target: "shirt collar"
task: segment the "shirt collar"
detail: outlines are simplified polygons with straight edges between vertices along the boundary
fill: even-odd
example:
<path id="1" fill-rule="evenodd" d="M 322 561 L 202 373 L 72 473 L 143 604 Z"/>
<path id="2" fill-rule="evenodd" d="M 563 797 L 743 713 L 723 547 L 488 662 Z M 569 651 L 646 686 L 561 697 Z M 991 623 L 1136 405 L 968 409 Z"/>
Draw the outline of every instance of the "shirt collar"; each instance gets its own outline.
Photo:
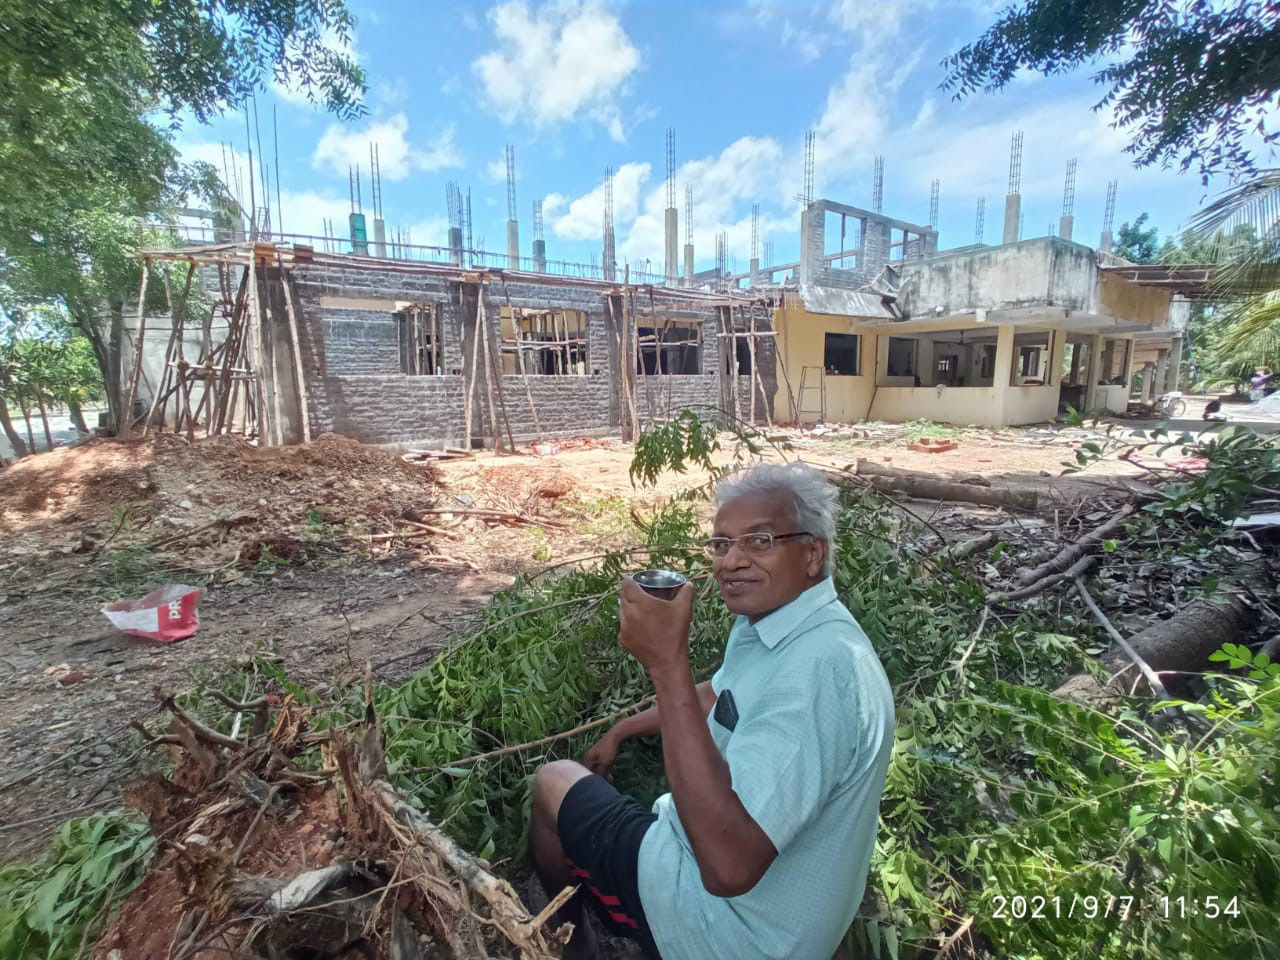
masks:
<path id="1" fill-rule="evenodd" d="M 767 648 L 773 649 L 790 636 L 813 614 L 837 598 L 832 578 L 828 577 L 804 591 L 793 600 L 773 611 L 752 625 L 743 614 L 737 618 L 737 627 L 744 632 L 753 632 Z"/>

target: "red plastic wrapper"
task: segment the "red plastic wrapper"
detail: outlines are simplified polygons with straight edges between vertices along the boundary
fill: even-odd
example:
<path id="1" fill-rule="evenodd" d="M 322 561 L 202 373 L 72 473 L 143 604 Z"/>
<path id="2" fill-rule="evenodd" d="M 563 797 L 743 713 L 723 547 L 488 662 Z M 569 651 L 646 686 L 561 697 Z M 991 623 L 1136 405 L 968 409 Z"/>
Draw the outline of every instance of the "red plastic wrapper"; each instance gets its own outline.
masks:
<path id="1" fill-rule="evenodd" d="M 102 613 L 122 632 L 164 643 L 170 643 L 193 635 L 199 628 L 197 604 L 203 592 L 200 588 L 177 584 L 172 584 L 156 589 L 139 599 L 116 601 L 102 608 Z"/>

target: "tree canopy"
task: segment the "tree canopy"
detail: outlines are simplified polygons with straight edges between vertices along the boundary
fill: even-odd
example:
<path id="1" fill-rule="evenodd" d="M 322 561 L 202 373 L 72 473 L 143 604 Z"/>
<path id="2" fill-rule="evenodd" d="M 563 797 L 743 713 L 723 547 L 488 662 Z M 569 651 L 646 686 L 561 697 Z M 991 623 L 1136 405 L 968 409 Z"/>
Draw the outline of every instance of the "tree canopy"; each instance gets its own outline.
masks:
<path id="1" fill-rule="evenodd" d="M 137 290 L 139 223 L 194 198 L 218 211 L 227 205 L 226 193 L 211 166 L 179 164 L 169 138 L 188 114 L 201 121 L 238 106 L 271 80 L 296 89 L 343 118 L 361 114 L 365 74 L 346 51 L 354 23 L 342 0 L 104 0 L 94 3 L 41 0 L 0 0 L 0 197 L 0 282 L 8 307 L 46 304 L 61 308 L 88 339 L 101 370 L 109 402 L 115 405 L 117 335 L 123 302 Z"/>
<path id="2" fill-rule="evenodd" d="M 979 90 L 1002 91 L 1024 67 L 1050 76 L 1102 61 L 1093 79 L 1107 89 L 1095 109 L 1113 109 L 1116 125 L 1131 132 L 1129 149 L 1138 165 L 1177 163 L 1183 171 L 1196 165 L 1204 180 L 1217 171 L 1236 173 L 1252 171 L 1254 164 L 1246 139 L 1255 132 L 1266 142 L 1274 142 L 1279 134 L 1264 127 L 1280 92 L 1280 4 L 1267 0 L 1027 0 L 1010 8 L 977 40 L 943 60 L 947 73 L 942 85 L 960 99 Z"/>
<path id="3" fill-rule="evenodd" d="M 1133 263 L 1144 264 L 1156 262 L 1159 257 L 1158 230 L 1154 225 L 1148 225 L 1149 215 L 1143 211 L 1133 223 L 1124 222 L 1116 232 L 1112 249 L 1114 254 Z"/>

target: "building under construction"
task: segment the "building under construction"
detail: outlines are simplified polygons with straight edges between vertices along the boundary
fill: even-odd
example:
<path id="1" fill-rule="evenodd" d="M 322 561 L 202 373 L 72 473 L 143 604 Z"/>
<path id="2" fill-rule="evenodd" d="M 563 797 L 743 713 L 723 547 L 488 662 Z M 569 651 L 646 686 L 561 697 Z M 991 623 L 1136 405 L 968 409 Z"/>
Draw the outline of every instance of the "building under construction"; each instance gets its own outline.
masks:
<path id="1" fill-rule="evenodd" d="M 269 444 L 296 443 L 330 430 L 368 443 L 503 448 L 535 438 L 606 433 L 632 438 L 644 423 L 692 406 L 754 423 L 917 419 L 990 425 L 1044 422 L 1069 404 L 1080 410 L 1123 410 L 1129 398 L 1135 354 L 1154 356 L 1143 377 L 1143 390 L 1174 388 L 1181 344 L 1179 293 L 1194 293 L 1203 280 L 1169 270 L 1138 272 L 1109 254 L 1106 232 L 1098 249 L 1071 240 L 1075 164 L 1068 166 L 1063 216 L 1049 236 L 1021 240 L 1019 136 L 1015 138 L 1001 244 L 982 243 L 984 204 L 980 201 L 974 244 L 938 251 L 938 183 L 933 185 L 928 224 L 916 224 L 880 213 L 883 165 L 877 161 L 872 210 L 814 197 L 809 163 L 800 222 L 800 260 L 761 264 L 755 211 L 749 272 L 732 275 L 719 242 L 715 269 L 696 273 L 688 221 L 693 203 L 687 191 L 684 269 L 680 271 L 672 137 L 669 133 L 665 261 L 660 275 L 618 268 L 607 193 L 600 266 L 548 261 L 536 204 L 532 258 L 520 254 L 512 154 L 508 151 L 507 253 L 473 250 L 468 198 L 450 184 L 448 247 L 416 246 L 386 232 L 375 186 L 373 240 L 354 207 L 348 238 L 282 236 L 251 226 L 246 236 L 143 253 L 144 263 L 186 262 L 208 300 L 188 310 L 186 289 L 169 312 L 181 319 L 138 317 L 131 330 L 135 388 L 152 422 L 194 434 L 236 432 Z"/>

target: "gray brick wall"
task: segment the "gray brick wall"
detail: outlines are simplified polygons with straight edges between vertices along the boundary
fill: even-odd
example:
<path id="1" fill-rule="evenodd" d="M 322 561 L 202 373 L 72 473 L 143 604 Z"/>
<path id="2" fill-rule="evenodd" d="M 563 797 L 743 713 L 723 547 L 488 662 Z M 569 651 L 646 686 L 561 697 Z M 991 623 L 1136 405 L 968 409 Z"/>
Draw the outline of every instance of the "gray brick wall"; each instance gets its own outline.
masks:
<path id="1" fill-rule="evenodd" d="M 303 367 L 307 382 L 313 433 L 332 431 L 369 443 L 459 444 L 463 437 L 462 370 L 468 369 L 474 336 L 475 286 L 442 277 L 364 266 L 323 266 L 301 264 L 293 272 L 303 345 Z M 616 296 L 612 314 L 606 292 L 598 286 L 493 281 L 483 286 L 486 321 L 494 331 L 502 306 L 583 310 L 587 319 L 589 376 L 528 376 L 508 375 L 501 378 L 506 414 L 517 442 L 538 436 L 528 399 L 531 393 L 543 437 L 615 432 L 619 427 L 620 395 L 611 375 L 616 365 L 615 318 L 620 316 L 621 298 Z M 696 309 L 678 295 L 654 291 L 653 308 L 661 314 L 664 304 L 684 317 L 701 316 L 704 325 L 702 375 L 636 377 L 636 405 L 641 418 L 670 416 L 685 406 L 716 407 L 720 401 L 720 379 L 715 360 L 716 308 Z M 445 376 L 407 376 L 399 373 L 398 331 L 394 312 L 321 306 L 322 297 L 441 302 L 443 311 Z M 475 396 L 472 436 L 488 437 L 487 404 L 482 380 Z M 641 313 L 651 309 L 647 290 L 634 296 L 635 309 Z M 772 381 L 772 346 L 758 360 Z M 750 404 L 744 380 L 739 399 Z"/>
<path id="2" fill-rule="evenodd" d="M 320 330 L 325 342 L 329 371 L 355 375 L 396 374 L 401 373 L 397 322 L 393 313 L 362 310 L 330 309 L 323 312 L 319 319 Z"/>

